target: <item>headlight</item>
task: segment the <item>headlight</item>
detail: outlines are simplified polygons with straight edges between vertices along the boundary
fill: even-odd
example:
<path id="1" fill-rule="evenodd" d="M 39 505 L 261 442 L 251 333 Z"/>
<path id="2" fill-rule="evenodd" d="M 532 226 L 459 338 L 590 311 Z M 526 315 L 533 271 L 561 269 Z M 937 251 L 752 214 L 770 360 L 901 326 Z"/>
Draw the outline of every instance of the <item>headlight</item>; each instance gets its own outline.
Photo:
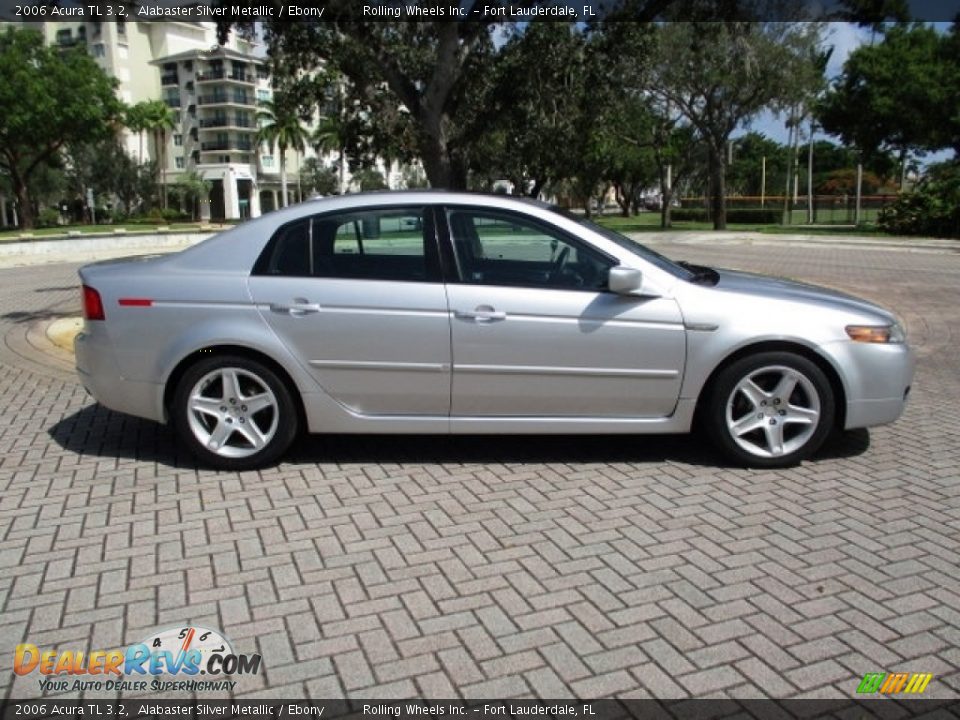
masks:
<path id="1" fill-rule="evenodd" d="M 898 323 L 890 325 L 875 326 L 869 325 L 849 325 L 845 328 L 848 335 L 853 341 L 869 343 L 904 343 L 906 338 L 903 327 Z"/>

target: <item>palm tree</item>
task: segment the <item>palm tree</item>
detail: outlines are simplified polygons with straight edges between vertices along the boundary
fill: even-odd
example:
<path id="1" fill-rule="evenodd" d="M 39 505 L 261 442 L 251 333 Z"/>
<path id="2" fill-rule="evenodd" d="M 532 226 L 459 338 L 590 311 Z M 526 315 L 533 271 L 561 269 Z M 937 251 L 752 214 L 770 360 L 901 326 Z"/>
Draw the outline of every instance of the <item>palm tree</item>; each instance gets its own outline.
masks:
<path id="1" fill-rule="evenodd" d="M 158 176 L 157 180 L 160 185 L 163 209 L 167 209 L 166 166 L 166 135 L 168 130 L 175 128 L 176 116 L 169 106 L 163 100 L 155 100 L 139 104 L 143 106 L 144 128 L 153 134 L 155 152 L 158 163 Z"/>
<path id="2" fill-rule="evenodd" d="M 342 196 L 346 191 L 346 150 L 345 129 L 339 117 L 331 116 L 321 116 L 317 127 L 311 138 L 311 144 L 320 156 L 335 151 L 338 155 L 338 191 Z"/>
<path id="3" fill-rule="evenodd" d="M 263 101 L 257 114 L 257 118 L 260 124 L 257 137 L 258 142 L 265 142 L 273 152 L 274 146 L 279 150 L 282 208 L 287 206 L 286 152 L 289 147 L 300 153 L 305 150 L 308 134 L 304 126 L 300 115 L 294 106 L 281 97 L 276 96 L 271 100 Z"/>
<path id="4" fill-rule="evenodd" d="M 143 164 L 143 158 L 144 132 L 147 128 L 146 123 L 146 107 L 147 103 L 141 102 L 131 106 L 126 107 L 124 113 L 124 123 L 128 129 L 137 134 L 139 141 L 138 164 Z"/>

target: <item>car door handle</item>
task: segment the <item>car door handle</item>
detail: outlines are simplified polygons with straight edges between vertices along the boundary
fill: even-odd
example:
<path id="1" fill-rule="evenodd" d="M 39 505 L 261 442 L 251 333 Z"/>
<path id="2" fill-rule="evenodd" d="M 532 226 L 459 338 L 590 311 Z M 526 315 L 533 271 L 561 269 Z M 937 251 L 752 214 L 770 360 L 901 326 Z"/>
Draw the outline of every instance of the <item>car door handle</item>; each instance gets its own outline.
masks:
<path id="1" fill-rule="evenodd" d="M 286 313 L 292 316 L 297 317 L 318 312 L 322 309 L 319 304 L 298 300 L 290 304 L 284 304 L 274 303 L 270 305 L 271 312 L 280 313 Z"/>
<path id="2" fill-rule="evenodd" d="M 482 322 L 487 322 L 500 320 L 504 320 L 507 316 L 506 312 L 496 311 L 491 306 L 481 305 L 476 308 L 472 311 L 455 311 L 455 317 L 465 319 L 473 319 Z"/>

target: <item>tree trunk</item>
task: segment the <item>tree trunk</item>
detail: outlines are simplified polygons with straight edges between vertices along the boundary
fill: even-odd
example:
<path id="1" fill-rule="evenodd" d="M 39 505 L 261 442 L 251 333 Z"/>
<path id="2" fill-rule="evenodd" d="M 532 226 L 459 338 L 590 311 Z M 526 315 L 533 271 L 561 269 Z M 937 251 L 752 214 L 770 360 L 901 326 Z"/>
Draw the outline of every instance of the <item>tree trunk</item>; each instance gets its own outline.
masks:
<path id="1" fill-rule="evenodd" d="M 284 208 L 288 206 L 287 186 L 286 163 L 286 149 L 283 145 L 278 146 L 280 157 L 280 170 L 281 192 L 281 207 Z"/>
<path id="2" fill-rule="evenodd" d="M 808 224 L 813 224 L 815 220 L 814 211 L 814 197 L 812 184 L 813 180 L 814 142 L 814 133 L 815 127 L 814 120 L 811 118 L 810 127 L 810 134 L 808 148 L 807 179 L 807 216 Z"/>
<path id="3" fill-rule="evenodd" d="M 15 194 L 20 210 L 20 225 L 22 230 L 32 230 L 35 226 L 35 218 L 32 203 L 26 183 L 17 175 L 12 176 L 14 194 Z"/>
<path id="4" fill-rule="evenodd" d="M 792 224 L 792 207 L 790 201 L 790 190 L 793 173 L 792 163 L 794 156 L 792 151 L 794 135 L 797 131 L 793 123 L 794 117 L 792 109 L 789 123 L 790 122 L 788 135 L 787 150 L 786 182 L 784 192 L 783 217 L 782 225 Z"/>
<path id="5" fill-rule="evenodd" d="M 160 144 L 159 155 L 160 161 L 161 183 L 162 205 L 164 210 L 168 210 L 168 201 L 166 163 L 166 144 L 165 142 L 166 134 L 165 130 L 161 128 L 159 135 L 160 139 Z"/>
<path id="6" fill-rule="evenodd" d="M 899 153 L 900 167 L 900 178 L 899 189 L 901 194 L 905 191 L 906 172 L 907 150 L 906 146 L 902 146 Z"/>
<path id="7" fill-rule="evenodd" d="M 342 145 L 339 150 L 339 176 L 338 180 L 339 190 L 339 194 L 342 195 L 346 194 L 346 148 Z"/>
<path id="8" fill-rule="evenodd" d="M 714 230 L 726 230 L 725 170 L 724 159 L 725 141 L 718 144 L 711 143 L 709 149 L 709 164 L 711 199 L 711 208 L 713 216 Z"/>
<path id="9" fill-rule="evenodd" d="M 628 218 L 630 215 L 630 196 L 624 189 L 622 185 L 618 184 L 615 187 L 616 200 L 620 208 L 621 217 Z"/>

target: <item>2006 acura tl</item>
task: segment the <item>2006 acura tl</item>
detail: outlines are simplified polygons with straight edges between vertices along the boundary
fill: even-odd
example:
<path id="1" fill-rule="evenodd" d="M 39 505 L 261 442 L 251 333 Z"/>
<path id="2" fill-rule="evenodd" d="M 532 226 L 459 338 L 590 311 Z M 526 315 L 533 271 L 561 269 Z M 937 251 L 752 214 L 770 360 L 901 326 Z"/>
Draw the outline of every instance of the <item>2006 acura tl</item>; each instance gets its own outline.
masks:
<path id="1" fill-rule="evenodd" d="M 814 452 L 833 428 L 857 428 L 893 422 L 904 409 L 915 361 L 895 316 L 869 302 L 795 282 L 671 261 L 617 234 L 543 204 L 506 197 L 422 191 L 355 195 L 312 201 L 250 221 L 174 255 L 88 265 L 80 270 L 86 323 L 76 342 L 77 369 L 85 387 L 107 408 L 174 425 L 181 439 L 205 464 L 228 469 L 251 468 L 278 460 L 301 429 L 326 433 L 665 433 L 688 432 L 698 418 L 722 450 L 737 463 L 763 467 L 792 465 Z"/>

